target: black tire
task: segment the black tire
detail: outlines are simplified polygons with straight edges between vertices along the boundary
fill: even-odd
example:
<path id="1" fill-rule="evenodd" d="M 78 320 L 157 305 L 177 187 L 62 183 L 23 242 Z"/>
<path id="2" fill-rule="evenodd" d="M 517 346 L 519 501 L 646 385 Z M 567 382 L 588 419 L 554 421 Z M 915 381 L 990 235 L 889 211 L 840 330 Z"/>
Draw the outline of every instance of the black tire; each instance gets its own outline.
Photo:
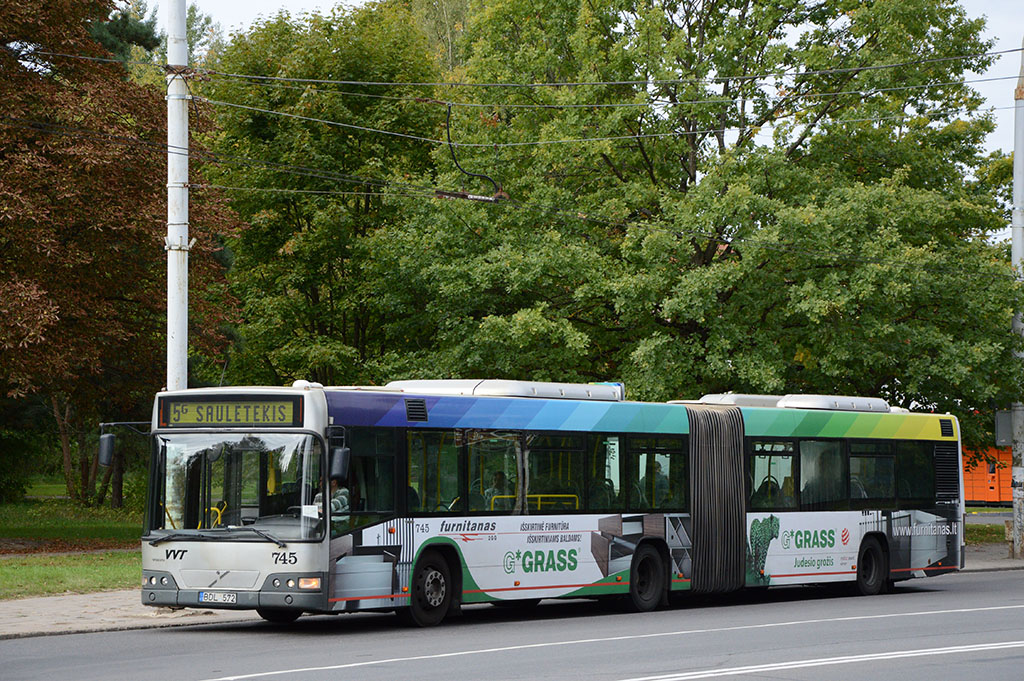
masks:
<path id="1" fill-rule="evenodd" d="M 408 624 L 421 627 L 435 626 L 443 620 L 450 608 L 453 596 L 453 584 L 448 563 L 438 551 L 428 550 L 421 555 L 414 571 L 411 588 L 409 607 L 399 611 L 400 617 Z"/>
<path id="2" fill-rule="evenodd" d="M 856 587 L 859 594 L 867 596 L 876 595 L 883 592 L 889 578 L 888 562 L 879 542 L 875 537 L 869 536 L 863 540 L 859 553 L 857 567 Z"/>
<path id="3" fill-rule="evenodd" d="M 646 612 L 654 610 L 661 603 L 666 591 L 667 572 L 660 554 L 651 544 L 643 544 L 635 552 L 632 561 L 630 571 L 630 587 L 628 599 L 628 604 L 631 609 L 637 612 Z"/>
<path id="4" fill-rule="evenodd" d="M 289 624 L 295 621 L 302 614 L 300 611 L 281 608 L 257 608 L 257 613 L 262 619 L 275 624 Z"/>

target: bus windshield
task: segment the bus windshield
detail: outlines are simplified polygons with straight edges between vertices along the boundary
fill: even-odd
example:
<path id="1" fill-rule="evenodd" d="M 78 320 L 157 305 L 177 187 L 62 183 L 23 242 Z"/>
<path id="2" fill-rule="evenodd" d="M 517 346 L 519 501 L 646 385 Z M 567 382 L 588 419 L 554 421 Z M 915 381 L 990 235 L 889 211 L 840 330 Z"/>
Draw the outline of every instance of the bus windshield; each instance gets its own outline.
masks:
<path id="1" fill-rule="evenodd" d="M 173 433 L 156 435 L 155 470 L 163 472 L 157 475 L 147 526 L 149 530 L 200 535 L 215 530 L 218 536 L 231 535 L 247 540 L 257 540 L 269 534 L 273 541 L 316 539 L 322 536 L 324 525 L 320 521 L 324 504 L 320 496 L 324 453 L 320 439 L 308 434 L 282 433 Z"/>

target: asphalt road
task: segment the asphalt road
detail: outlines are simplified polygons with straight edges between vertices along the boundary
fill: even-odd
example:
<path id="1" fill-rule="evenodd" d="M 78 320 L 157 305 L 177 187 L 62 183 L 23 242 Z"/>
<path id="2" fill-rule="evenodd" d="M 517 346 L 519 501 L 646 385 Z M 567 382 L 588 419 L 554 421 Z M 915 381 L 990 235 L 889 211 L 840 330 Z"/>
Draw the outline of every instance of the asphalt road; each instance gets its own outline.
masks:
<path id="1" fill-rule="evenodd" d="M 354 615 L 338 617 L 306 617 L 287 627 L 260 622 L 0 640 L 0 677 L 6 681 L 69 679 L 80 681 L 124 679 L 208 681 L 213 679 L 391 681 L 559 680 L 616 681 L 678 681 L 716 678 L 835 681 L 878 679 L 906 681 L 977 678 L 989 681 L 1020 681 L 1024 676 L 1024 592 L 1019 571 L 956 574 L 912 582 L 890 595 L 866 598 L 820 588 L 794 588 L 690 600 L 672 609 L 640 615 L 622 613 L 604 603 L 547 601 L 528 613 L 485 606 L 466 607 L 462 617 L 432 630 L 401 629 L 390 615 Z"/>

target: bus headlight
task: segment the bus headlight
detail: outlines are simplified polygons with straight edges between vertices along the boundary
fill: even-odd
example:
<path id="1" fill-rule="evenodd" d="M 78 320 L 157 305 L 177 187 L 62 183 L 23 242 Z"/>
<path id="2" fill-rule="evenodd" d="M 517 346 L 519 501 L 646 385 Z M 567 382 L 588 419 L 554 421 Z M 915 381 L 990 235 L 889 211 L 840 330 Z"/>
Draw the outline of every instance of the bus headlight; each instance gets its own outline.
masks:
<path id="1" fill-rule="evenodd" d="M 300 578 L 298 584 L 300 590 L 306 589 L 307 590 L 319 590 L 321 585 L 321 579 L 317 577 L 315 578 Z"/>

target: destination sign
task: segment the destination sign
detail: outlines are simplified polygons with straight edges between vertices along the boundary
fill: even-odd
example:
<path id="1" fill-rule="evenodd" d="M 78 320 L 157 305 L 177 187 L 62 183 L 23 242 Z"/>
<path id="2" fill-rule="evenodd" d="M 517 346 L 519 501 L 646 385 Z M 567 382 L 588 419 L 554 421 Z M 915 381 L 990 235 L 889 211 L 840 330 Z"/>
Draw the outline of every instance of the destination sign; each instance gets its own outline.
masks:
<path id="1" fill-rule="evenodd" d="M 160 414 L 160 427 L 244 427 L 248 426 L 275 427 L 298 427 L 302 426 L 301 401 L 297 398 L 269 399 L 232 399 L 202 400 L 165 398 L 161 401 Z"/>

